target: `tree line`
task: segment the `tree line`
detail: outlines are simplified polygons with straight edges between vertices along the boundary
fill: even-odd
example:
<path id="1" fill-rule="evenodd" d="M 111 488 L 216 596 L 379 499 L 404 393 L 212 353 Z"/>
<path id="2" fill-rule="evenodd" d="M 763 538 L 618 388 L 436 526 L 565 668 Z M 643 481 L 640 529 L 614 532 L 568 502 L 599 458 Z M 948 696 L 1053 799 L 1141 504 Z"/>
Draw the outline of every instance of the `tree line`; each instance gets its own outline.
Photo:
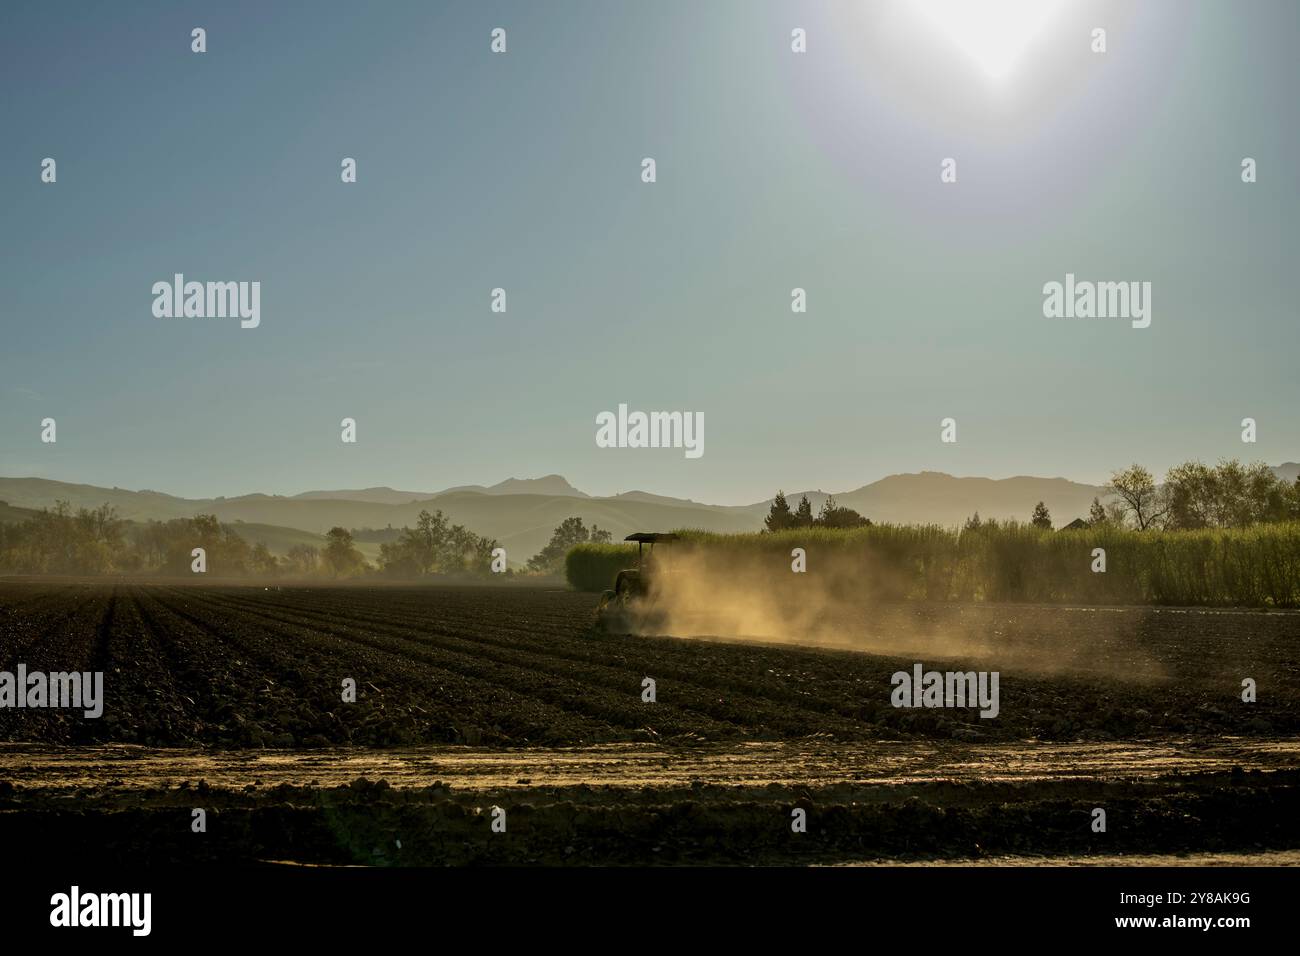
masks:
<path id="1" fill-rule="evenodd" d="M 195 573 L 195 549 L 202 549 L 205 572 L 221 576 L 352 578 L 376 573 L 392 577 L 418 577 L 431 574 L 488 573 L 497 542 L 450 523 L 442 513 L 420 512 L 415 528 L 402 528 L 394 542 L 381 545 L 378 565 L 371 565 L 356 546 L 352 532 L 340 526 L 329 529 L 320 547 L 299 542 L 282 555 L 273 554 L 264 542 L 249 543 L 234 525 L 222 524 L 213 514 L 134 524 L 120 518 L 112 506 L 73 509 L 67 501 L 58 501 L 53 508 L 44 509 L 24 521 L 0 524 L 0 571 L 12 573 L 90 575 L 113 573 L 183 575 Z"/>
<path id="2" fill-rule="evenodd" d="M 1239 529 L 1300 520 L 1300 475 L 1290 484 L 1280 478 L 1263 461 L 1245 465 L 1235 459 L 1222 459 L 1213 467 L 1198 461 L 1188 461 L 1168 469 L 1163 483 L 1157 483 L 1153 474 L 1137 462 L 1113 474 L 1105 487 L 1109 500 L 1104 504 L 1095 496 L 1086 519 L 1079 519 L 1065 527 L 1096 527 L 1109 526 L 1139 530 L 1185 531 Z M 1030 525 L 1051 530 L 1052 525 L 1049 511 L 1041 500 L 1031 515 Z M 978 514 L 972 519 L 975 527 L 980 525 Z"/>
<path id="3" fill-rule="evenodd" d="M 228 576 L 352 578 L 375 574 L 408 580 L 437 575 L 489 574 L 497 542 L 450 521 L 441 511 L 419 513 L 415 526 L 384 530 L 377 564 L 371 565 L 357 547 L 354 532 L 338 526 L 327 531 L 322 545 L 295 544 L 283 555 L 273 554 L 264 543 L 247 541 L 234 526 L 223 524 L 213 515 L 138 523 L 122 520 L 111 506 L 72 509 L 67 501 L 61 501 L 21 522 L 0 523 L 0 571 L 11 573 L 88 575 L 111 573 L 191 574 L 194 548 L 204 548 L 209 573 Z M 1162 484 L 1140 463 L 1112 473 L 1106 488 L 1107 502 L 1094 498 L 1088 517 L 1065 526 L 1172 531 L 1235 529 L 1300 520 L 1300 476 L 1292 483 L 1283 482 L 1262 461 L 1246 465 L 1232 458 L 1211 466 L 1192 460 L 1169 469 Z M 777 492 L 763 524 L 769 533 L 805 528 L 849 529 L 870 527 L 873 522 L 829 496 L 815 515 L 806 494 L 792 510 L 782 490 Z M 571 516 L 555 528 L 547 545 L 527 561 L 528 574 L 562 573 L 566 554 L 578 545 L 610 543 L 611 533 Z M 1031 512 L 1029 525 L 1051 530 L 1052 517 L 1042 501 Z M 976 514 L 965 523 L 964 531 L 998 527 Z"/>
<path id="4" fill-rule="evenodd" d="M 110 505 L 73 510 L 67 501 L 58 501 L 53 508 L 44 509 L 25 521 L 0 524 L 0 570 L 35 574 L 190 573 L 194 548 L 204 548 L 206 562 L 231 574 L 270 574 L 280 569 L 281 561 L 263 544 L 250 544 L 230 526 L 221 524 L 214 515 L 206 515 L 136 524 L 122 520 Z"/>
<path id="5" fill-rule="evenodd" d="M 1235 459 L 1224 459 L 1212 467 L 1198 461 L 1187 461 L 1168 470 L 1163 483 L 1157 483 L 1150 471 L 1138 463 L 1113 473 L 1105 488 L 1108 502 L 1094 498 L 1087 517 L 1074 520 L 1066 528 L 1110 526 L 1140 530 L 1171 530 L 1241 529 L 1257 525 L 1300 520 L 1300 474 L 1292 484 L 1280 479 L 1263 461 L 1245 465 Z M 853 509 L 838 507 L 830 496 L 815 519 L 806 494 L 792 512 L 783 493 L 778 490 L 764 523 L 768 532 L 810 527 L 841 528 L 867 527 L 872 523 Z M 1029 526 L 1051 531 L 1053 519 L 1045 503 L 1039 500 L 1030 513 Z M 977 512 L 966 520 L 963 530 L 970 531 L 999 526 L 997 520 L 982 520 Z"/>
<path id="6" fill-rule="evenodd" d="M 377 562 L 370 564 L 355 543 L 381 536 L 367 528 L 357 532 L 337 526 L 330 529 L 319 546 L 299 542 L 279 556 L 261 542 L 248 542 L 236 526 L 222 523 L 213 515 L 138 523 L 122 520 L 112 506 L 74 509 L 64 500 L 20 522 L 0 523 L 0 573 L 92 575 L 117 573 L 175 575 L 193 575 L 196 548 L 203 548 L 205 571 L 218 576 L 348 579 L 375 575 L 397 579 L 488 574 L 499 542 L 454 523 L 441 511 L 420 511 L 414 526 L 383 531 Z M 580 517 L 568 517 L 554 530 L 549 543 L 526 563 L 528 573 L 562 574 L 565 554 L 578 543 L 611 541 L 611 533 L 595 526 L 588 528 Z"/>
<path id="7" fill-rule="evenodd" d="M 1258 525 L 1300 520 L 1300 475 L 1291 485 L 1280 479 L 1263 461 L 1245 465 L 1234 459 L 1221 461 L 1215 466 L 1208 466 L 1198 461 L 1189 461 L 1169 469 L 1161 485 L 1146 468 L 1137 463 L 1113 473 L 1106 490 L 1118 500 L 1105 507 L 1094 499 L 1090 522 L 1114 521 L 1141 530 L 1155 529 L 1166 530 L 1239 529 Z"/>
<path id="8" fill-rule="evenodd" d="M 802 496 L 796 508 L 792 511 L 782 490 L 778 490 L 764 522 L 766 532 L 776 532 L 801 528 L 854 528 L 871 526 L 871 521 L 852 508 L 838 506 L 833 496 L 828 496 L 815 518 L 807 495 Z"/>

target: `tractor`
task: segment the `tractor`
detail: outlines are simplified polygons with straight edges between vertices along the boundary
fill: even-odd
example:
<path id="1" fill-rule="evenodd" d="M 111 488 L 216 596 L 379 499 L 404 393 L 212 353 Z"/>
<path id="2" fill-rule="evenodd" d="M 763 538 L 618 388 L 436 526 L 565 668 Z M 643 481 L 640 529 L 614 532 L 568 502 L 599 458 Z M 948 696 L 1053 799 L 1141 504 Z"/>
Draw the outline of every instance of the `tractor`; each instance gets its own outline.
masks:
<path id="1" fill-rule="evenodd" d="M 603 592 L 596 613 L 597 625 L 608 631 L 631 631 L 655 619 L 656 599 L 671 572 L 671 545 L 680 539 L 677 534 L 638 532 L 627 536 L 624 540 L 638 543 L 637 567 L 619 571 L 614 582 L 614 588 Z M 655 554 L 657 544 L 661 553 Z"/>

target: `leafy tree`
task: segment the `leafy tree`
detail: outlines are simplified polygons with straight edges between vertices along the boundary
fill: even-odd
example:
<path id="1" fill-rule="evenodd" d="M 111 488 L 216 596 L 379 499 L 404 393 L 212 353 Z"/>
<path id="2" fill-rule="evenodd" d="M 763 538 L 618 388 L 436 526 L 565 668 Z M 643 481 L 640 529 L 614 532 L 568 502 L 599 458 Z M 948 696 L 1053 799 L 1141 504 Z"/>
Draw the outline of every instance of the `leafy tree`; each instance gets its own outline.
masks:
<path id="1" fill-rule="evenodd" d="M 258 541 L 251 550 L 249 556 L 248 570 L 254 575 L 271 576 L 278 574 L 280 567 L 276 557 L 272 554 L 264 543 Z"/>
<path id="2" fill-rule="evenodd" d="M 800 528 L 811 527 L 815 521 L 813 514 L 811 505 L 806 495 L 802 496 L 794 514 L 794 522 L 793 527 Z"/>
<path id="3" fill-rule="evenodd" d="M 1088 524 L 1094 527 L 1099 526 L 1107 522 L 1108 518 L 1107 513 L 1097 497 L 1094 498 L 1089 511 Z"/>
<path id="4" fill-rule="evenodd" d="M 106 504 L 94 510 L 82 508 L 74 512 L 67 501 L 59 500 L 52 509 L 45 509 L 13 529 L 6 531 L 6 563 L 15 569 L 31 573 L 97 574 L 112 571 L 122 549 L 124 523 L 118 519 L 115 510 Z"/>
<path id="5" fill-rule="evenodd" d="M 794 526 L 794 516 L 784 495 L 783 490 L 779 490 L 774 498 L 765 521 L 766 530 L 770 532 L 782 531 Z"/>
<path id="6" fill-rule="evenodd" d="M 1220 462 L 1219 469 L 1221 473 L 1225 467 L 1236 466 L 1242 470 L 1242 498 L 1237 515 L 1237 522 L 1231 527 L 1244 527 L 1252 524 L 1267 523 L 1286 520 L 1289 512 L 1287 488 L 1264 462 L 1256 462 L 1242 468 L 1235 460 L 1227 463 Z"/>
<path id="7" fill-rule="evenodd" d="M 973 515 L 966 520 L 963 529 L 965 531 L 978 531 L 982 526 L 981 519 L 977 510 Z"/>
<path id="8" fill-rule="evenodd" d="M 249 544 L 230 526 L 222 525 L 214 515 L 198 515 L 191 518 L 178 518 L 163 522 L 152 522 L 135 532 L 135 544 L 142 552 L 142 565 L 168 574 L 185 575 L 191 574 L 192 550 L 197 547 L 205 550 L 208 573 L 232 576 L 248 573 L 252 553 Z"/>
<path id="9" fill-rule="evenodd" d="M 359 573 L 365 569 L 364 556 L 354 547 L 352 535 L 347 529 L 337 526 L 330 529 L 326 536 L 327 543 L 322 556 L 325 568 L 335 577 L 349 577 Z"/>
<path id="10" fill-rule="evenodd" d="M 1199 462 L 1189 462 L 1170 468 L 1166 476 L 1166 488 L 1169 505 L 1169 525 L 1174 528 L 1195 529 L 1210 527 L 1217 519 L 1219 491 L 1217 477 L 1214 470 Z"/>
<path id="11" fill-rule="evenodd" d="M 1126 469 L 1113 473 L 1107 491 L 1119 497 L 1126 515 L 1132 515 L 1139 531 L 1158 525 L 1168 511 L 1168 504 L 1164 493 L 1156 485 L 1150 471 L 1135 463 Z"/>
<path id="12" fill-rule="evenodd" d="M 420 576 L 424 572 L 412 549 L 399 543 L 381 543 L 378 561 L 379 570 L 384 574 L 402 578 L 414 578 Z"/>
<path id="13" fill-rule="evenodd" d="M 833 497 L 828 496 L 813 524 L 815 527 L 836 528 L 851 528 L 868 526 L 872 523 L 853 509 L 838 506 Z"/>
<path id="14" fill-rule="evenodd" d="M 580 517 L 571 517 L 565 519 L 553 532 L 550 542 L 536 555 L 529 559 L 528 568 L 533 571 L 544 573 L 559 573 L 562 569 L 567 552 L 576 545 L 589 542 L 601 543 L 610 542 L 612 534 L 593 525 L 589 531 Z"/>
<path id="15" fill-rule="evenodd" d="M 1031 518 L 1031 524 L 1035 527 L 1047 530 L 1052 530 L 1052 522 L 1050 513 L 1044 502 L 1039 501 L 1033 510 Z"/>
<path id="16" fill-rule="evenodd" d="M 479 573 L 491 573 L 492 553 L 499 545 L 498 540 L 472 535 L 468 551 L 465 556 L 467 570 Z M 508 574 L 513 572 L 507 571 Z"/>
<path id="17" fill-rule="evenodd" d="M 1164 488 L 1168 503 L 1167 526 L 1174 529 L 1223 528 L 1242 528 L 1256 524 L 1288 520 L 1292 514 L 1291 490 L 1261 461 L 1245 466 L 1235 459 L 1221 461 L 1213 468 L 1198 461 L 1186 462 L 1168 470 Z"/>
<path id="18" fill-rule="evenodd" d="M 290 548 L 286 556 L 286 566 L 289 573 L 298 576 L 308 576 L 314 574 L 317 570 L 320 558 L 320 552 L 318 548 L 304 544 L 297 544 Z"/>
<path id="19" fill-rule="evenodd" d="M 499 545 L 495 540 L 481 537 L 460 525 L 453 525 L 440 509 L 433 514 L 423 509 L 417 517 L 416 528 L 403 527 L 395 540 L 380 544 L 379 566 L 384 573 L 401 577 L 417 577 L 432 574 L 448 574 L 468 571 L 485 573 L 490 570 L 491 552 Z"/>

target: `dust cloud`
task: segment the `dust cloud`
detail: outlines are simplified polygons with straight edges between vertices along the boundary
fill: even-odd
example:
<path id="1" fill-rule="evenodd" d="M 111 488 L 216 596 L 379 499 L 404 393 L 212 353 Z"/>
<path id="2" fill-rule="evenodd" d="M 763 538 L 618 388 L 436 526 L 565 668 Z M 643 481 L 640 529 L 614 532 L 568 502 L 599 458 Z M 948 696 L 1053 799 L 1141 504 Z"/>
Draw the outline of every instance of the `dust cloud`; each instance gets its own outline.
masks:
<path id="1" fill-rule="evenodd" d="M 634 633 L 732 641 L 746 641 L 835 648 L 924 662 L 965 661 L 992 670 L 1019 670 L 1042 674 L 1077 673 L 1144 681 L 1165 679 L 1166 671 L 1143 647 L 1140 632 L 1146 609 L 1009 604 L 932 602 L 902 599 L 907 585 L 896 571 L 859 554 L 810 557 L 806 572 L 795 574 L 783 553 L 719 553 L 681 548 L 671 556 L 671 568 L 656 567 L 646 599 L 628 624 Z"/>

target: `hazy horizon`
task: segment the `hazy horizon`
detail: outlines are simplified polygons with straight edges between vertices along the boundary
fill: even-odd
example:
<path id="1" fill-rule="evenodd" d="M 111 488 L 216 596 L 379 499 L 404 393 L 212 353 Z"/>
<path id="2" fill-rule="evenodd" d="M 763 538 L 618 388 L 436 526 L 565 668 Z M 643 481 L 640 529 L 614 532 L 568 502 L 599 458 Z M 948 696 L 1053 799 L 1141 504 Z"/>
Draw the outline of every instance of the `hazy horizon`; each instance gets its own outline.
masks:
<path id="1" fill-rule="evenodd" d="M 456 488 L 475 486 L 490 488 L 505 481 L 533 481 L 558 476 L 575 489 L 593 498 L 614 497 L 621 494 L 639 492 L 693 500 L 702 504 L 729 506 L 752 505 L 770 498 L 780 489 L 788 495 L 815 491 L 827 494 L 837 494 L 856 490 L 887 478 L 924 474 L 938 474 L 957 479 L 975 478 L 997 481 L 1024 478 L 1049 481 L 1064 480 L 1086 485 L 1094 484 L 1059 475 L 960 475 L 928 469 L 911 471 L 893 472 L 843 488 L 825 488 L 809 482 L 785 488 L 774 488 L 768 493 L 752 500 L 738 501 L 714 501 L 691 496 L 666 495 L 649 487 L 630 487 L 608 492 L 594 491 L 568 479 L 564 474 L 554 473 L 539 475 L 510 475 L 495 481 L 462 481 L 445 487 L 425 489 L 380 483 L 360 484 L 346 487 L 318 485 L 288 491 L 260 489 L 214 495 L 187 494 L 167 488 L 151 486 L 131 487 L 108 485 L 100 482 L 41 475 L 0 475 L 0 479 L 30 480 L 35 479 L 137 492 L 156 492 L 189 500 L 203 500 L 215 498 L 232 498 L 261 494 L 269 496 L 291 498 L 308 493 L 326 491 L 361 491 L 378 489 L 439 495 Z"/>
<path id="2" fill-rule="evenodd" d="M 383 486 L 429 490 L 554 472 L 593 496 L 636 490 L 718 504 L 753 504 L 780 488 L 850 490 L 892 474 L 931 471 L 978 477 L 1055 476 L 1094 485 L 1136 459 L 1158 476 L 1183 459 L 1286 462 L 1300 459 L 1300 340 L 1292 280 L 1300 202 L 1291 166 L 1300 146 L 1290 92 L 1300 86 L 1295 3 L 1172 2 L 1060 4 L 1001 76 L 991 77 L 939 23 L 902 4 L 672 2 L 657 4 L 314 4 L 8 4 L 0 13 L 0 76 L 16 94 L 0 104 L 6 210 L 0 261 L 0 473 L 200 497 Z M 675 449 L 597 448 L 595 416 L 618 406 L 703 413 L 706 452 L 694 461 Z M 260 281 L 261 323 L 153 317 L 151 285 L 179 273 L 200 281 Z M 1151 282 L 1152 321 L 1044 318 L 1042 288 L 1065 279 Z M 357 444 L 339 442 L 342 418 L 357 419 Z M 489 52 L 494 27 L 508 30 L 508 53 Z M 341 158 L 357 159 L 358 182 L 340 182 Z M 57 183 L 40 182 L 42 158 L 58 159 Z M 1242 418 L 1258 420 L 1258 443 L 1241 443 Z M 39 441 L 44 417 L 58 420 L 57 444 Z M 957 444 L 939 442 L 944 417 L 957 419 Z M 1089 51 L 1089 32 L 1108 29 L 1107 52 Z M 642 157 L 657 159 L 657 182 L 640 182 Z M 957 158 L 958 182 L 939 182 L 944 158 Z M 207 29 L 207 53 L 190 52 L 193 27 Z M 1258 182 L 1241 182 L 1242 157 L 1258 161 Z M 808 312 L 791 313 L 793 287 L 807 289 Z M 807 30 L 807 53 L 790 51 L 793 27 Z M 488 308 L 495 287 L 508 290 L 508 312 Z"/>
<path id="3" fill-rule="evenodd" d="M 151 486 L 132 487 L 109 485 L 96 481 L 34 475 L 0 475 L 0 480 L 44 480 L 133 492 L 155 492 L 186 500 L 232 499 L 254 495 L 289 498 L 310 493 L 333 491 L 363 491 L 383 489 L 435 496 L 457 489 L 469 490 L 473 487 L 491 488 L 507 481 L 536 481 L 548 478 L 560 478 L 576 490 L 594 499 L 615 497 L 622 494 L 638 492 L 684 500 L 690 500 L 702 505 L 729 507 L 750 506 L 769 500 L 779 490 L 788 495 L 814 492 L 822 494 L 838 495 L 856 491 L 888 478 L 917 476 L 925 474 L 939 475 L 957 480 L 974 479 L 996 481 L 1023 479 L 1043 481 L 1065 481 L 1092 487 L 1104 487 L 1107 482 L 1089 482 L 1061 475 L 980 475 L 958 474 L 930 469 L 892 472 L 851 486 L 830 488 L 812 483 L 807 483 L 772 489 L 768 494 L 749 500 L 715 500 L 691 496 L 668 495 L 649 487 L 631 487 L 610 491 L 592 490 L 572 481 L 565 475 L 558 473 L 531 475 L 517 474 L 493 481 L 464 481 L 443 487 L 418 488 L 379 483 L 361 484 L 345 487 L 319 484 L 294 490 L 255 489 L 214 495 L 189 494 L 170 488 Z M 1266 463 L 1274 470 L 1297 465 L 1296 461 Z M 1163 480 L 1163 475 L 1156 475 L 1157 481 Z"/>

